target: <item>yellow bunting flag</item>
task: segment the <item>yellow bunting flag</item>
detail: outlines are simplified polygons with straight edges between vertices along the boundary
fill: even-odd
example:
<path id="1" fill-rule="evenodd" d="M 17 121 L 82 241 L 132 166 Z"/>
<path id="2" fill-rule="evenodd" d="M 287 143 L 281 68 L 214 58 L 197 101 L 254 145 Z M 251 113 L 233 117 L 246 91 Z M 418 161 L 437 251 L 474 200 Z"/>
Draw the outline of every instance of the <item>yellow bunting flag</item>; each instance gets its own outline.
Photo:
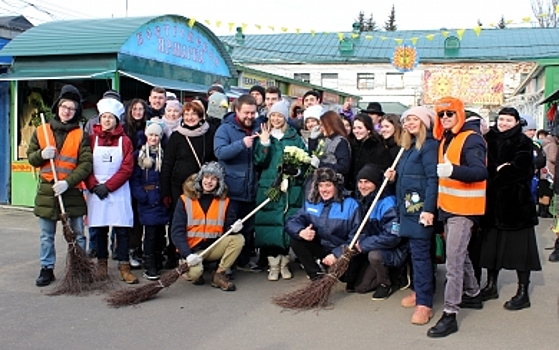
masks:
<path id="1" fill-rule="evenodd" d="M 342 33 L 337 33 L 337 34 L 339 41 L 345 40 L 344 39 L 344 34 Z"/>
<path id="2" fill-rule="evenodd" d="M 394 38 L 394 40 L 397 44 L 401 45 L 403 43 L 403 39 L 399 38 Z"/>
<path id="3" fill-rule="evenodd" d="M 495 25 L 492 21 L 491 23 L 489 23 L 490 28 L 491 27 L 495 27 Z"/>
<path id="4" fill-rule="evenodd" d="M 221 26 L 222 22 L 223 21 L 216 21 L 216 27 L 220 28 L 219 27 Z"/>
<path id="5" fill-rule="evenodd" d="M 190 28 L 192 28 L 196 22 L 197 21 L 193 18 L 191 18 L 187 21 L 189 22 L 187 23 Z"/>
<path id="6" fill-rule="evenodd" d="M 559 5 L 556 5 L 555 10 L 556 14 L 559 14 Z"/>
<path id="7" fill-rule="evenodd" d="M 384 36 L 382 36 L 379 38 L 383 41 L 387 40 L 388 38 Z"/>
<path id="8" fill-rule="evenodd" d="M 300 28 L 296 28 L 295 31 L 298 35 L 299 34 L 301 30 Z"/>
<path id="9" fill-rule="evenodd" d="M 352 35 L 351 35 L 353 39 L 355 39 L 359 37 L 359 34 L 352 33 Z"/>
<path id="10" fill-rule="evenodd" d="M 538 17 L 543 18 L 547 18 L 548 16 L 548 14 L 547 13 L 543 13 L 539 15 L 538 16 Z"/>
<path id="11" fill-rule="evenodd" d="M 281 29 L 283 32 L 287 32 L 288 28 L 286 27 L 281 27 Z"/>
<path id="12" fill-rule="evenodd" d="M 465 29 L 460 29 L 456 31 L 457 35 L 457 37 L 460 39 L 458 40 L 462 40 L 462 38 L 465 32 Z"/>
<path id="13" fill-rule="evenodd" d="M 275 31 L 275 27 L 273 26 L 269 26 L 267 27 L 273 31 Z"/>
<path id="14" fill-rule="evenodd" d="M 521 19 L 523 20 L 522 21 L 525 23 L 529 23 L 531 21 L 531 17 L 525 17 Z"/>
<path id="15" fill-rule="evenodd" d="M 211 25 L 211 21 L 209 20 L 204 20 L 204 21 L 207 25 Z"/>
<path id="16" fill-rule="evenodd" d="M 506 24 L 510 24 L 513 23 L 513 20 L 506 20 L 505 22 Z"/>
<path id="17" fill-rule="evenodd" d="M 481 26 L 477 26 L 473 28 L 473 30 L 477 37 L 478 36 L 479 36 L 481 32 L 482 28 Z"/>
<path id="18" fill-rule="evenodd" d="M 326 34 L 330 34 L 330 32 L 329 31 L 325 31 L 322 33 Z"/>
<path id="19" fill-rule="evenodd" d="M 248 26 L 248 24 L 244 23 L 242 23 L 241 27 L 242 25 L 242 31 L 244 32 Z"/>
<path id="20" fill-rule="evenodd" d="M 419 38 L 417 37 L 413 37 L 411 38 L 410 39 L 411 43 L 414 45 L 416 45 Z"/>
<path id="21" fill-rule="evenodd" d="M 233 29 L 235 25 L 235 24 L 234 22 L 230 22 L 228 23 L 229 29 L 230 33 Z"/>
<path id="22" fill-rule="evenodd" d="M 436 34 L 428 34 L 430 35 L 426 35 L 426 38 L 430 41 L 432 41 L 434 39 L 435 35 Z"/>
<path id="23" fill-rule="evenodd" d="M 442 31 L 442 34 L 444 38 L 447 38 L 449 34 L 449 31 Z"/>
<path id="24" fill-rule="evenodd" d="M 373 36 L 371 35 L 366 35 L 365 38 L 367 40 L 372 40 L 373 38 Z"/>
<path id="25" fill-rule="evenodd" d="M 315 30 L 311 30 L 310 32 L 312 37 L 314 37 L 316 35 L 316 31 Z"/>
<path id="26" fill-rule="evenodd" d="M 262 26 L 258 24 L 255 24 L 255 27 L 260 31 L 262 28 Z"/>

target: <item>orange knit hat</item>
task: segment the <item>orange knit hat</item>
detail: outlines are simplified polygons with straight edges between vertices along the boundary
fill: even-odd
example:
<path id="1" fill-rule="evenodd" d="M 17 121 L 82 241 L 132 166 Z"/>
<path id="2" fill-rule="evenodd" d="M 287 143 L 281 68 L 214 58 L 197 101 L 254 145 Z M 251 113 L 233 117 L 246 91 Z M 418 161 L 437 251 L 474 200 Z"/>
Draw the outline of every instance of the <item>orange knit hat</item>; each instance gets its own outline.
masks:
<path id="1" fill-rule="evenodd" d="M 465 122 L 465 109 L 463 101 L 457 98 L 451 97 L 443 97 L 435 102 L 434 108 L 436 113 L 444 111 L 454 111 L 458 118 L 458 122 L 451 130 L 452 134 L 457 134 L 462 128 Z M 438 116 L 435 119 L 435 124 L 433 130 L 433 135 L 435 139 L 440 140 L 443 138 L 444 129 Z"/>

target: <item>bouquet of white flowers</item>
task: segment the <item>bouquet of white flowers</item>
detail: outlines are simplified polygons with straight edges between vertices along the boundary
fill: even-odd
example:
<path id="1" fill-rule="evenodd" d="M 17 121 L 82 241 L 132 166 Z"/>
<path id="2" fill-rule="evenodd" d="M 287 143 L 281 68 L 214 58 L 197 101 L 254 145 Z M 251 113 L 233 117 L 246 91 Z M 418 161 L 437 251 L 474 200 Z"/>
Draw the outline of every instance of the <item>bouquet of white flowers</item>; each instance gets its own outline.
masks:
<path id="1" fill-rule="evenodd" d="M 309 165 L 310 161 L 310 157 L 306 150 L 300 148 L 295 146 L 286 146 L 284 149 L 281 161 L 278 167 L 278 175 L 271 187 L 266 193 L 267 196 L 273 200 L 278 200 L 281 191 L 280 187 L 283 180 L 285 179 L 289 180 L 301 174 L 302 172 L 301 168 Z"/>

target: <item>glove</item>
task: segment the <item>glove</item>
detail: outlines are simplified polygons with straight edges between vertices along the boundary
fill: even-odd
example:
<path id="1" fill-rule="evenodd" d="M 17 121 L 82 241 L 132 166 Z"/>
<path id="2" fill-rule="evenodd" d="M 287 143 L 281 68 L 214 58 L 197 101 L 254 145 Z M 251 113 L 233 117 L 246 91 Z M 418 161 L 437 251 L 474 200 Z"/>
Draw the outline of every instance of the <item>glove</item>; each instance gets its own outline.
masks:
<path id="1" fill-rule="evenodd" d="M 56 197 L 62 194 L 66 191 L 68 190 L 69 186 L 67 182 L 67 181 L 64 180 L 56 182 L 52 187 L 52 188 Z"/>
<path id="2" fill-rule="evenodd" d="M 45 160 L 54 159 L 56 155 L 56 148 L 53 146 L 46 146 L 41 152 L 41 157 Z"/>
<path id="3" fill-rule="evenodd" d="M 103 200 L 108 197 L 109 191 L 105 184 L 99 184 L 94 187 L 93 191 L 99 198 L 99 199 Z"/>
<path id="4" fill-rule="evenodd" d="M 170 196 L 166 196 L 164 197 L 163 198 L 163 202 L 164 206 L 168 209 L 171 207 L 172 201 L 172 197 Z"/>
<path id="5" fill-rule="evenodd" d="M 439 178 L 447 178 L 451 176 L 453 171 L 453 166 L 445 155 L 444 159 L 444 163 L 441 163 L 437 164 L 437 174 Z"/>
<path id="6" fill-rule="evenodd" d="M 310 133 L 309 138 L 313 139 L 317 139 L 321 134 L 320 125 L 317 125 L 312 129 Z"/>
<path id="7" fill-rule="evenodd" d="M 243 227 L 243 224 L 241 219 L 238 219 L 231 227 L 233 233 L 237 233 L 241 231 Z"/>
<path id="8" fill-rule="evenodd" d="M 203 258 L 196 254 L 189 254 L 186 259 L 188 265 L 191 266 L 195 266 L 200 264 L 203 260 Z"/>
<path id="9" fill-rule="evenodd" d="M 284 178 L 281 183 L 280 186 L 281 193 L 282 192 L 287 192 L 289 184 L 289 180 L 286 178 Z"/>
<path id="10" fill-rule="evenodd" d="M 311 157 L 310 163 L 314 168 L 318 168 L 320 163 L 320 162 L 319 158 L 314 155 L 312 156 Z"/>

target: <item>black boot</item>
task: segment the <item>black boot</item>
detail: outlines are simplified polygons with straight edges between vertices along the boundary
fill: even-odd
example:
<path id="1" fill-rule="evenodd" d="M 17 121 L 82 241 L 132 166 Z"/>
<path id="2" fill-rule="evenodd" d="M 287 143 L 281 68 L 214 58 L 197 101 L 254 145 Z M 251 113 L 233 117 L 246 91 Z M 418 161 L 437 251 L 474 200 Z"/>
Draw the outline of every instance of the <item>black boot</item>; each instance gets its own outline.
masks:
<path id="1" fill-rule="evenodd" d="M 449 313 L 443 312 L 442 316 L 436 324 L 436 325 L 428 330 L 427 335 L 432 338 L 445 337 L 449 335 L 458 331 L 458 325 L 456 319 L 456 313 Z"/>
<path id="2" fill-rule="evenodd" d="M 149 280 L 157 280 L 161 277 L 160 276 L 157 270 L 155 262 L 155 258 L 153 255 L 149 255 L 144 257 L 144 263 L 145 271 L 143 275 L 143 277 Z"/>
<path id="3" fill-rule="evenodd" d="M 545 205 L 539 204 L 539 212 L 540 210 L 539 216 L 542 218 L 552 218 L 553 216 L 549 211 L 549 205 Z"/>
<path id="4" fill-rule="evenodd" d="M 488 271 L 487 276 L 487 283 L 485 286 L 481 291 L 481 297 L 483 301 L 487 301 L 493 299 L 497 299 L 499 298 L 498 287 L 497 289 L 498 272 L 496 271 Z"/>
<path id="5" fill-rule="evenodd" d="M 476 296 L 475 297 L 471 297 L 465 294 L 462 295 L 462 301 L 460 305 L 459 304 L 460 308 L 477 309 L 482 309 L 483 307 L 483 302 L 481 292 Z"/>
<path id="6" fill-rule="evenodd" d="M 559 238 L 557 238 L 555 242 L 554 249 L 554 250 L 550 255 L 548 260 L 551 262 L 559 262 Z"/>
<path id="7" fill-rule="evenodd" d="M 40 273 L 37 279 L 36 280 L 36 286 L 43 287 L 43 286 L 47 286 L 56 279 L 54 275 L 53 270 L 52 268 L 41 267 Z"/>
<path id="8" fill-rule="evenodd" d="M 528 294 L 528 290 L 529 284 L 518 284 L 517 294 L 504 304 L 504 308 L 508 310 L 520 310 L 531 306 Z"/>

